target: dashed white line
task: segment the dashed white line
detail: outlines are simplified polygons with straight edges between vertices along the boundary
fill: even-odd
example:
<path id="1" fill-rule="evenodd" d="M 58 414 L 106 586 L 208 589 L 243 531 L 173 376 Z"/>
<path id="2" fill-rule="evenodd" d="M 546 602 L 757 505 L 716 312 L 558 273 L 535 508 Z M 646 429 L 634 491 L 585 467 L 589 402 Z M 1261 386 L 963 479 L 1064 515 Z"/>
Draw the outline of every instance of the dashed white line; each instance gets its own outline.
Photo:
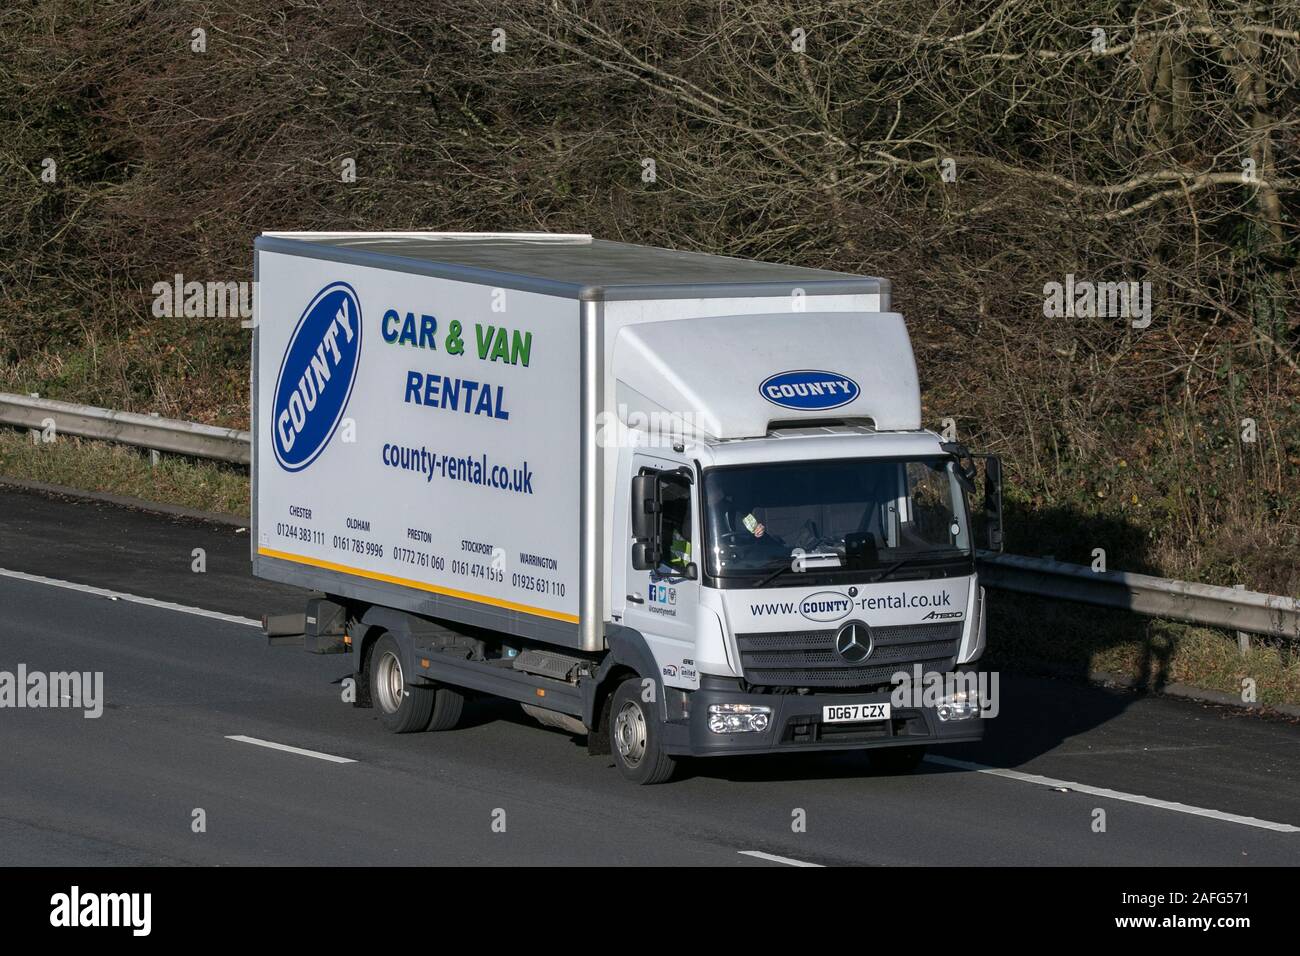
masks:
<path id="1" fill-rule="evenodd" d="M 225 622 L 261 628 L 261 621 L 204 609 L 96 587 L 7 569 L 0 568 L 0 576 L 28 582 L 72 590 L 113 600 L 117 600 L 204 617 Z"/>
<path id="2" fill-rule="evenodd" d="M 925 757 L 927 763 L 1002 777 L 1052 788 L 1062 788 L 1095 796 L 1248 826 L 1260 828 L 1282 833 L 1300 833 L 1300 826 L 1268 821 L 1256 818 L 1164 800 L 1002 768 L 997 768 L 935 755 Z"/>
<path id="3" fill-rule="evenodd" d="M 352 759 L 300 748 L 252 737 L 241 735 L 228 735 L 226 739 L 255 745 L 267 748 L 342 764 L 358 762 Z"/>
<path id="4" fill-rule="evenodd" d="M 799 867 L 822 868 L 821 864 L 797 860 L 767 853 L 760 851 L 738 851 L 739 855 L 744 855 L 759 859 L 791 866 Z"/>

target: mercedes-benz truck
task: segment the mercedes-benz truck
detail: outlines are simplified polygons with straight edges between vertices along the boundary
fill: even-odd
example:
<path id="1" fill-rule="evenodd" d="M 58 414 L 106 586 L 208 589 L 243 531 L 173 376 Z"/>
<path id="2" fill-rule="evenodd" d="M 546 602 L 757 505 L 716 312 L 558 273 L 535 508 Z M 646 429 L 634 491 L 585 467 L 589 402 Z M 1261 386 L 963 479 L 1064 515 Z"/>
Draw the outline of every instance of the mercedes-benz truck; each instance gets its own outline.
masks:
<path id="1" fill-rule="evenodd" d="M 883 279 L 556 234 L 421 233 L 265 233 L 257 239 L 253 373 L 252 562 L 255 575 L 312 590 L 303 614 L 267 619 L 271 640 L 353 657 L 356 699 L 395 733 L 451 730 L 475 694 L 511 699 L 543 723 L 578 734 L 638 784 L 666 780 L 679 757 L 862 749 L 886 767 L 906 769 L 931 745 L 979 739 L 988 704 L 971 678 L 986 643 L 984 597 L 976 576 L 976 549 L 1000 546 L 1000 467 L 923 427 L 917 370 L 906 326 Z"/>

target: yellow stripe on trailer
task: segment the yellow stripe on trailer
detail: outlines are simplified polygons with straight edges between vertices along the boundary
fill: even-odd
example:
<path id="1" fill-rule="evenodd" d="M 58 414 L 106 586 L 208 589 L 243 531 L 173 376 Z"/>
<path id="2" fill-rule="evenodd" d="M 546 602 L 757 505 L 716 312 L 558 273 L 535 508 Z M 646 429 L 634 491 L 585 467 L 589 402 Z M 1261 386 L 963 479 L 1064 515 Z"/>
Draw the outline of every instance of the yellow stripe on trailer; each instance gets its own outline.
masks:
<path id="1" fill-rule="evenodd" d="M 579 622 L 578 616 L 501 599 L 362 569 L 314 558 L 258 547 L 258 554 L 263 556 L 338 572 L 369 579 L 412 588 L 469 601 L 574 624 Z"/>

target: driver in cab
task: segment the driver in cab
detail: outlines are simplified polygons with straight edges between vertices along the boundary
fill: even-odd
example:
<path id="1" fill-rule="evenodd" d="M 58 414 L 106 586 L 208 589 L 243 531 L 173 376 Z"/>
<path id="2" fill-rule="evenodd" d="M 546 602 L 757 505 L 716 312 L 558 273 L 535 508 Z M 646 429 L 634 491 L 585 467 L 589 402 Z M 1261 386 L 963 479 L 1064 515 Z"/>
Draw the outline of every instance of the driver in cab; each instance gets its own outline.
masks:
<path id="1" fill-rule="evenodd" d="M 764 510 L 760 505 L 740 506 L 732 496 L 725 496 L 712 504 L 722 518 L 723 525 L 726 531 L 735 535 L 739 542 L 751 542 L 762 540 L 766 543 L 780 545 L 784 544 L 776 536 L 769 533 L 765 524 L 758 515 Z"/>

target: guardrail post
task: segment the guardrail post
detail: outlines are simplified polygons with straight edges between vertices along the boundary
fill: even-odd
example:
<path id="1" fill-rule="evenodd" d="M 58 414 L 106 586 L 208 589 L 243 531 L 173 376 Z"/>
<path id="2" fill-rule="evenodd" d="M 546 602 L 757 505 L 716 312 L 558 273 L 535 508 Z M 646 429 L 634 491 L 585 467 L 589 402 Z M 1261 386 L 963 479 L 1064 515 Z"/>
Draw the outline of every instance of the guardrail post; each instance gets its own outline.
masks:
<path id="1" fill-rule="evenodd" d="M 1248 656 L 1250 652 L 1250 636 L 1246 631 L 1237 630 L 1237 638 L 1239 653 L 1243 658 Z M 1240 590 L 1245 590 L 1245 585 L 1241 584 L 1236 584 L 1233 589 Z"/>
<path id="2" fill-rule="evenodd" d="M 29 428 L 29 434 L 34 444 L 39 445 L 41 441 L 41 432 L 39 428 Z M 36 399 L 40 397 L 38 392 L 29 393 L 29 397 Z"/>
<path id="3" fill-rule="evenodd" d="M 150 462 L 151 470 L 156 469 L 160 460 L 160 452 L 156 449 L 150 448 Z M 160 414 L 156 412 L 150 412 L 149 417 L 157 419 L 160 418 Z"/>

